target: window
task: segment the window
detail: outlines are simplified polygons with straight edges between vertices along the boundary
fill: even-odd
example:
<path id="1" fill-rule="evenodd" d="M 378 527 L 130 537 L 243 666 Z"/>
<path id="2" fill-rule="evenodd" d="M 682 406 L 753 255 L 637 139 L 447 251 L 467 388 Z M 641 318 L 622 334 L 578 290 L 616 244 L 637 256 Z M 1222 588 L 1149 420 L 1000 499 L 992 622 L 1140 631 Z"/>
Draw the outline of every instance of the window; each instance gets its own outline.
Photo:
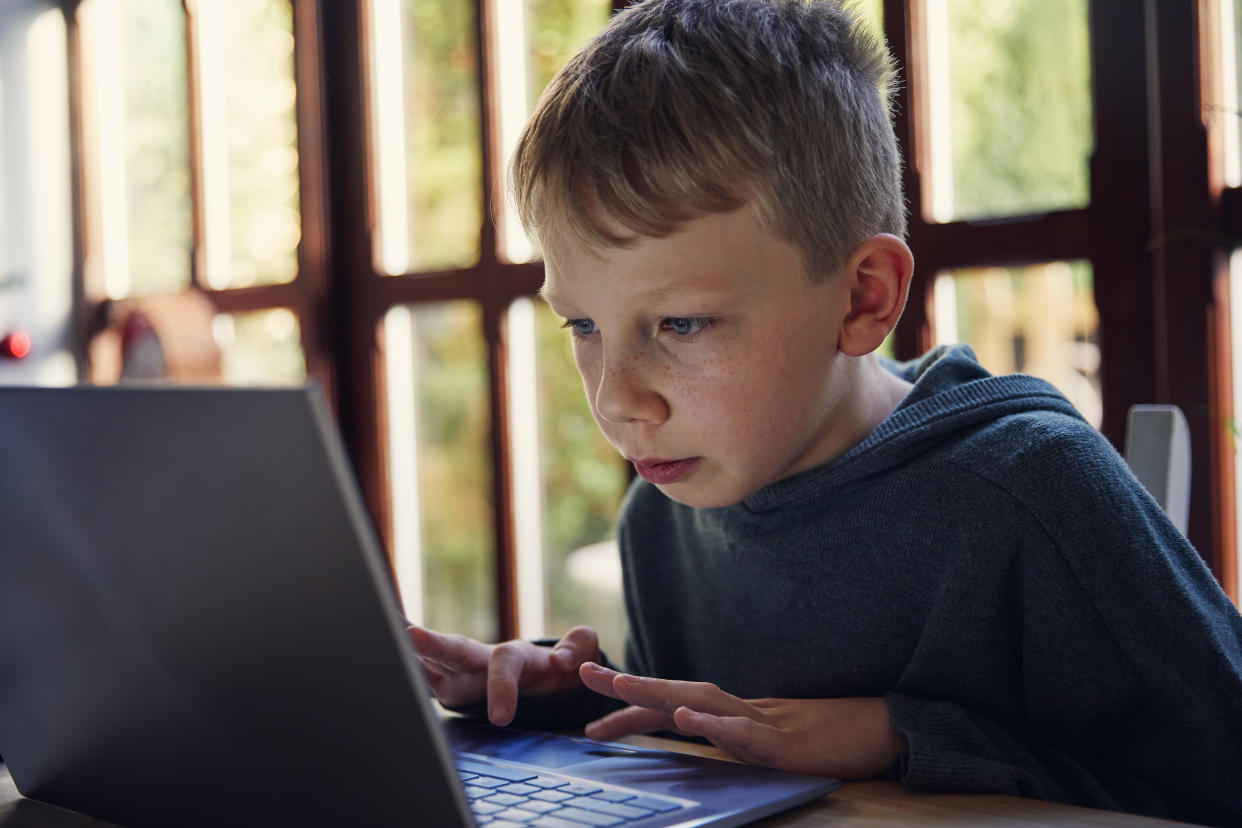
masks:
<path id="1" fill-rule="evenodd" d="M 0 361 L 0 382 L 114 381 L 139 369 L 132 345 L 150 325 L 160 339 L 158 371 L 193 382 L 294 383 L 313 377 L 325 387 L 412 617 L 483 638 L 562 633 L 571 622 L 594 624 L 614 653 L 623 635 L 615 559 L 607 545 L 628 472 L 590 420 L 563 333 L 533 296 L 543 277 L 538 255 L 506 209 L 499 178 L 519 129 L 550 76 L 623 0 L 33 0 L 0 12 L 0 335 L 28 319 L 36 349 L 26 361 Z M 896 112 L 917 268 L 907 311 L 889 346 L 898 358 L 911 358 L 940 341 L 965 340 L 992 370 L 1034 370 L 1057 384 L 1119 446 L 1130 403 L 1177 402 L 1192 423 L 1193 472 L 1190 538 L 1237 599 L 1236 389 L 1231 292 L 1242 292 L 1238 248 L 1242 233 L 1242 144 L 1239 140 L 1239 0 L 1143 4 L 1125 0 L 864 0 L 856 5 L 885 33 L 903 72 Z"/>
<path id="2" fill-rule="evenodd" d="M 323 371 L 314 348 L 302 348 L 304 328 L 317 311 L 316 264 L 305 274 L 298 258 L 304 232 L 317 230 L 302 214 L 303 195 L 318 197 L 305 163 L 318 164 L 314 145 L 305 153 L 299 139 L 298 115 L 309 116 L 314 108 L 299 103 L 295 54 L 295 16 L 313 19 L 312 4 L 273 0 L 248 0 L 227 4 L 173 0 L 83 0 L 75 5 L 81 123 L 85 290 L 92 299 L 108 301 L 103 327 L 90 331 L 90 378 L 101 383 L 132 375 L 125 368 L 140 327 L 157 337 L 164 357 L 141 371 L 180 380 L 243 383 L 296 383 Z"/>

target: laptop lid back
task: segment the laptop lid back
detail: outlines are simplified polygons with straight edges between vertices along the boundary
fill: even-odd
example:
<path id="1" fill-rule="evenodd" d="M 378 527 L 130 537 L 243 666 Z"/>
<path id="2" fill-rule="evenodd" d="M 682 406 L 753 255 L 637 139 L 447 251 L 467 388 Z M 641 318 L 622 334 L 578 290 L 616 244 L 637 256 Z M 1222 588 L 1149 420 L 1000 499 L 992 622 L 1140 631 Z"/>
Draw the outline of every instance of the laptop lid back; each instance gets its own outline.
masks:
<path id="1" fill-rule="evenodd" d="M 307 824 L 469 824 L 464 803 L 411 648 L 405 639 L 397 598 L 318 389 L 81 388 L 66 389 L 0 388 L 0 751 L 23 794 L 129 825 Z"/>

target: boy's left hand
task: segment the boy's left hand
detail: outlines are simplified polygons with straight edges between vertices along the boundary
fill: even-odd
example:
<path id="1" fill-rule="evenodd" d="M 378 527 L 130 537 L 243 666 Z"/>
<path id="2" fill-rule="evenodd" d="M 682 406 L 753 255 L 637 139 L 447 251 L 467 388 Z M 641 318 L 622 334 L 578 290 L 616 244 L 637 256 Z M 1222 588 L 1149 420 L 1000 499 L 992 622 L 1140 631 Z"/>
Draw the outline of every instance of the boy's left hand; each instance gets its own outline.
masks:
<path id="1" fill-rule="evenodd" d="M 631 734 L 668 730 L 705 738 L 721 749 L 746 762 L 796 772 L 847 779 L 871 778 L 887 771 L 907 748 L 906 739 L 891 726 L 886 702 L 881 698 L 799 699 L 764 699 L 744 700 L 723 691 L 714 684 L 647 678 L 617 672 L 588 662 L 580 667 L 580 676 L 588 688 L 631 705 L 587 725 L 586 735 L 593 739 L 608 740 Z"/>

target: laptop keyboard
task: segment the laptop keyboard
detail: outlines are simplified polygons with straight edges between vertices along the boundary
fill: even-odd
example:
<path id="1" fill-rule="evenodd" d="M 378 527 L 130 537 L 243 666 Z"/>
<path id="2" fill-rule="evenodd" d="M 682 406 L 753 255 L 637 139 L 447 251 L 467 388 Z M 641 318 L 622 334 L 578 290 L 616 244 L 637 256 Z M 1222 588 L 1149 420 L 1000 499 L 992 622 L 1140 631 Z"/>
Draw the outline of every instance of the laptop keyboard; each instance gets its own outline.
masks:
<path id="1" fill-rule="evenodd" d="M 517 826 L 540 828 L 583 828 L 587 826 L 616 826 L 681 809 L 686 804 L 674 799 L 653 796 L 621 788 L 517 769 L 473 762 L 457 757 L 456 765 L 464 786 L 465 794 L 478 825 L 490 828 L 513 828 Z"/>

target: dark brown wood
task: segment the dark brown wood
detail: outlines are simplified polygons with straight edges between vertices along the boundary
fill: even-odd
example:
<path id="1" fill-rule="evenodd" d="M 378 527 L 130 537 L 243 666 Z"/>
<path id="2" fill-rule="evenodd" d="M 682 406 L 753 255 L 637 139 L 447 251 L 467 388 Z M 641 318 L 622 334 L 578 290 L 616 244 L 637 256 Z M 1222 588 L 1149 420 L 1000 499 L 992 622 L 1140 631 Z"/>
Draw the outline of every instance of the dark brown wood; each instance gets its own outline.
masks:
<path id="1" fill-rule="evenodd" d="M 1149 245 L 1152 238 L 1150 193 L 1147 183 L 1151 174 L 1148 135 L 1151 112 L 1147 87 L 1147 22 L 1142 4 L 1128 0 L 1096 0 L 1089 5 L 1095 148 L 1091 161 L 1091 238 L 1096 242 L 1091 257 L 1100 322 L 1101 374 L 1104 405 L 1103 433 L 1119 447 L 1123 444 L 1128 405 L 1158 400 L 1154 366 L 1158 358 L 1152 349 L 1153 281 Z"/>
<path id="2" fill-rule="evenodd" d="M 299 322 L 308 375 L 314 377 L 322 384 L 329 399 L 336 399 L 333 365 L 326 343 L 327 339 L 330 243 L 327 206 L 328 200 L 327 160 L 324 139 L 325 115 L 322 78 L 323 74 L 318 9 L 315 0 L 291 0 L 294 38 L 294 69 L 297 89 L 296 108 L 301 235 L 298 247 L 298 271 L 295 281 L 302 296 Z"/>
<path id="3" fill-rule="evenodd" d="M 376 300 L 378 275 L 374 272 L 370 230 L 369 161 L 366 137 L 366 102 L 364 30 L 360 0 L 316 0 L 319 19 L 319 45 L 322 50 L 321 76 L 324 108 L 323 133 L 329 152 L 325 225 L 332 242 L 328 250 L 328 308 L 324 347 L 332 356 L 339 424 L 374 523 L 387 548 L 391 548 L 392 536 L 386 455 L 376 410 L 382 403 L 376 385 L 376 374 L 383 369 L 375 335 L 384 311 Z"/>
<path id="4" fill-rule="evenodd" d="M 76 16 L 79 0 L 68 0 L 60 4 L 65 20 L 67 38 L 69 126 L 73 261 L 71 277 L 72 308 L 71 343 L 78 378 L 84 382 L 89 376 L 90 368 L 87 354 L 94 331 L 92 321 L 93 302 L 87 284 L 85 261 L 85 252 L 87 247 L 85 213 L 86 198 L 84 175 L 84 133 L 82 113 L 84 109 L 82 76 L 83 70 L 81 33 Z"/>
<path id="5" fill-rule="evenodd" d="M 911 359 L 926 350 L 931 341 L 929 304 L 931 287 L 935 276 L 934 264 L 922 258 L 933 249 L 926 235 L 928 224 L 924 207 L 930 194 L 925 193 L 923 171 L 929 169 L 929 149 L 925 138 L 927 118 L 926 105 L 927 65 L 924 45 L 923 0 L 884 0 L 883 11 L 884 32 L 891 52 L 897 62 L 898 88 L 894 102 L 894 126 L 903 158 L 903 187 L 909 210 L 907 239 L 915 255 L 916 267 L 905 312 L 894 334 L 894 354 L 901 359 Z"/>
<path id="6" fill-rule="evenodd" d="M 207 288 L 205 229 L 204 184 L 202 129 L 201 63 L 196 0 L 182 0 L 185 30 L 186 80 L 187 84 L 188 150 L 192 231 L 191 274 L 191 285 L 201 288 Z"/>
<path id="7" fill-rule="evenodd" d="M 1153 235 L 1150 245 L 1154 304 L 1158 311 L 1153 321 L 1157 400 L 1179 404 L 1190 422 L 1192 465 L 1190 524 L 1188 533 L 1218 578 L 1236 558 L 1233 493 L 1232 387 L 1228 343 L 1229 337 L 1228 270 L 1224 248 L 1211 232 L 1220 226 L 1219 177 L 1212 174 L 1200 71 L 1200 3 L 1170 3 L 1147 0 L 1152 88 L 1154 128 L 1150 130 L 1153 162 L 1150 180 L 1153 210 Z"/>
<path id="8" fill-rule="evenodd" d="M 511 439 L 508 414 L 508 351 L 504 318 L 514 295 L 502 277 L 494 208 L 504 209 L 502 196 L 495 205 L 488 193 L 503 193 L 502 169 L 504 149 L 501 145 L 498 70 L 491 60 L 496 53 L 493 8 L 494 0 L 475 0 L 476 45 L 482 157 L 483 219 L 480 235 L 480 258 L 478 269 L 481 281 L 484 331 L 488 345 L 491 435 L 496 607 L 499 640 L 518 637 L 519 599 L 517 581 L 515 521 L 509 446 Z"/>

